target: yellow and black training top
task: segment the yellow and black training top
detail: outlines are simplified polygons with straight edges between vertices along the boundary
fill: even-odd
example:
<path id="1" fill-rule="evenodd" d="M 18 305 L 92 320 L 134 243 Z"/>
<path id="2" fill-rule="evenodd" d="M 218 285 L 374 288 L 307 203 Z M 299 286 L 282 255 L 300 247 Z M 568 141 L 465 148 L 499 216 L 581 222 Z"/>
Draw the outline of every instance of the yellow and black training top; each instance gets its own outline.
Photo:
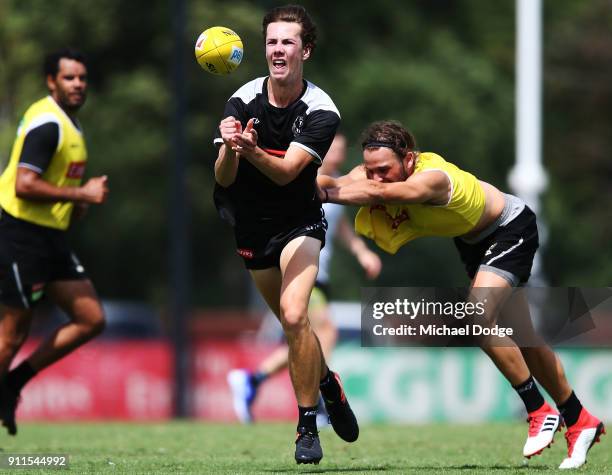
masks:
<path id="1" fill-rule="evenodd" d="M 68 229 L 73 206 L 73 202 L 49 202 L 19 199 L 14 192 L 18 167 L 26 167 L 40 173 L 42 179 L 58 187 L 69 186 L 80 186 L 84 174 L 87 157 L 87 152 L 82 132 L 50 95 L 30 105 L 19 126 L 7 168 L 0 177 L 0 207 L 16 218 L 39 225 L 62 230 Z M 54 149 L 48 152 L 49 156 L 24 159 L 22 155 L 25 140 L 29 132 L 35 129 L 39 130 L 50 125 L 58 130 L 57 143 Z"/>

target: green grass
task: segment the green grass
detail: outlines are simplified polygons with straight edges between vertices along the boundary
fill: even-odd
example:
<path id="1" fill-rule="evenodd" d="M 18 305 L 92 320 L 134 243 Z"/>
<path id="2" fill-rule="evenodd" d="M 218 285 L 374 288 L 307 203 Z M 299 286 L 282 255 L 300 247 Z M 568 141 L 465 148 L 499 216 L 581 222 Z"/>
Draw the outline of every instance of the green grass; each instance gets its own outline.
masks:
<path id="1" fill-rule="evenodd" d="M 565 456 L 565 439 L 558 433 L 555 444 L 541 456 L 534 458 L 524 467 L 521 452 L 527 428 L 526 424 L 489 424 L 478 426 L 468 426 L 437 424 L 420 426 L 371 425 L 362 427 L 360 439 L 354 444 L 343 443 L 330 429 L 320 432 L 325 456 L 320 465 L 297 466 L 293 460 L 294 426 L 289 424 L 258 424 L 253 426 L 223 425 L 192 422 L 174 422 L 161 424 L 123 424 L 119 423 L 81 424 L 22 424 L 15 439 L 2 433 L 0 440 L 2 454 L 39 454 L 60 453 L 70 455 L 70 473 L 232 473 L 266 474 L 281 473 L 430 473 L 459 473 L 530 474 L 559 473 L 556 468 Z M 612 473 L 612 454 L 605 436 L 591 451 L 588 464 L 579 473 Z M 59 473 L 47 470 L 5 470 L 1 473 Z"/>

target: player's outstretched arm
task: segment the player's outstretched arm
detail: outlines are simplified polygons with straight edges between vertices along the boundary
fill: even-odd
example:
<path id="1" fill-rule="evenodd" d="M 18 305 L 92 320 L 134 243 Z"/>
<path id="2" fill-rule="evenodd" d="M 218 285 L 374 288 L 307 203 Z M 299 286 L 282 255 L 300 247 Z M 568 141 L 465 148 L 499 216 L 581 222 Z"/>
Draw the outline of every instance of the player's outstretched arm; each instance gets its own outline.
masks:
<path id="1" fill-rule="evenodd" d="M 362 180 L 366 178 L 365 170 L 363 165 L 358 165 L 347 174 L 339 177 L 334 177 L 327 175 L 317 175 L 317 183 L 321 189 L 334 188 L 343 186 L 355 181 Z"/>
<path id="2" fill-rule="evenodd" d="M 347 174 L 340 177 L 334 177 L 327 175 L 317 175 L 318 194 L 322 202 L 327 202 L 328 198 L 326 190 L 339 187 L 344 186 L 355 181 L 366 179 L 365 169 L 363 165 L 358 165 Z"/>
<path id="3" fill-rule="evenodd" d="M 340 186 L 338 183 L 338 178 L 333 177 L 328 175 L 318 175 L 317 178 L 317 185 L 322 189 L 330 188 L 334 188 Z"/>
<path id="4" fill-rule="evenodd" d="M 386 183 L 368 179 L 354 181 L 345 185 L 327 190 L 327 200 L 334 203 L 353 205 L 366 205 L 383 203 L 398 204 L 425 203 L 438 205 L 447 203 L 451 189 L 451 185 L 447 175 L 442 172 L 433 170 L 426 173 L 421 173 L 414 175 L 403 181 Z"/>

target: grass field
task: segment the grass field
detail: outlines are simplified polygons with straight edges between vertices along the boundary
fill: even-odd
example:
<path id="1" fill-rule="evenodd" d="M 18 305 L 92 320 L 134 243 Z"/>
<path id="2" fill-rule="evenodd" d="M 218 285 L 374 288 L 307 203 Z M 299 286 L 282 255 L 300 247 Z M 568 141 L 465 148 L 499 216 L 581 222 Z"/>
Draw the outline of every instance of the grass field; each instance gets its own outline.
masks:
<path id="1" fill-rule="evenodd" d="M 320 465 L 296 465 L 293 459 L 293 442 L 294 426 L 287 424 L 260 424 L 248 427 L 237 425 L 222 425 L 188 422 L 175 422 L 160 424 L 122 424 L 118 423 L 82 424 L 21 424 L 17 438 L 1 435 L 1 454 L 69 454 L 71 473 L 191 473 L 195 474 L 218 473 L 345 473 L 349 474 L 368 473 L 450 473 L 539 474 L 560 472 L 556 469 L 566 454 L 565 439 L 558 432 L 554 446 L 524 466 L 521 451 L 527 428 L 526 424 L 490 424 L 479 426 L 434 425 L 412 426 L 373 425 L 363 427 L 360 439 L 354 444 L 345 444 L 330 429 L 320 432 L 325 456 Z M 612 473 L 612 452 L 606 436 L 590 452 L 589 462 L 579 473 Z M 55 473 L 49 470 L 0 470 L 3 473 Z"/>

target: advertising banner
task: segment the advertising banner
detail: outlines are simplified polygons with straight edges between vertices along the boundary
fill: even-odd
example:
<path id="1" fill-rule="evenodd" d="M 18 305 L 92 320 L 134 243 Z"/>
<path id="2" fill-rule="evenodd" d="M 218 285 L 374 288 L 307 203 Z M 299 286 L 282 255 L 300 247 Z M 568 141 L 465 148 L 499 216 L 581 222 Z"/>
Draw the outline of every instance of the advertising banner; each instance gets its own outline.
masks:
<path id="1" fill-rule="evenodd" d="M 474 423 L 495 420 L 509 420 L 525 417 L 521 401 L 487 356 L 478 348 L 363 348 L 357 344 L 340 344 L 335 351 L 330 366 L 340 373 L 352 406 L 362 423 L 375 422 L 419 423 L 441 421 Z M 18 412 L 18 420 L 157 420 L 170 418 L 172 414 L 173 363 L 170 346 L 166 342 L 128 341 L 118 342 L 94 342 L 83 347 L 35 377 L 24 389 Z M 234 368 L 255 369 L 260 361 L 275 349 L 275 345 L 258 345 L 248 342 L 220 342 L 206 341 L 193 347 L 192 409 L 195 417 L 213 421 L 236 421 L 226 375 Z M 572 386 L 585 406 L 603 420 L 612 421 L 612 349 L 565 348 L 558 351 Z M 255 420 L 296 420 L 295 398 L 287 371 L 285 371 L 263 383 L 253 408 Z M 20 359 L 34 348 L 30 342 L 20 353 Z"/>
<path id="2" fill-rule="evenodd" d="M 475 348 L 363 348 L 356 346 L 341 346 L 334 354 L 333 366 L 342 376 L 346 391 L 350 398 L 351 405 L 362 422 L 377 422 L 422 423 L 437 421 L 474 423 L 495 420 L 506 420 L 525 417 L 523 404 L 510 385 L 482 351 Z M 585 406 L 601 419 L 612 420 L 612 351 L 608 349 L 593 350 L 585 349 L 563 349 L 557 351 L 563 363 L 570 383 Z"/>
<path id="3" fill-rule="evenodd" d="M 107 341 L 91 342 L 43 371 L 28 383 L 22 392 L 22 400 L 18 408 L 17 420 L 77 420 L 81 419 L 156 420 L 172 417 L 173 356 L 169 344 L 163 341 L 145 341 L 121 340 L 111 342 Z M 29 340 L 16 358 L 16 363 L 32 352 L 37 344 Z"/>

